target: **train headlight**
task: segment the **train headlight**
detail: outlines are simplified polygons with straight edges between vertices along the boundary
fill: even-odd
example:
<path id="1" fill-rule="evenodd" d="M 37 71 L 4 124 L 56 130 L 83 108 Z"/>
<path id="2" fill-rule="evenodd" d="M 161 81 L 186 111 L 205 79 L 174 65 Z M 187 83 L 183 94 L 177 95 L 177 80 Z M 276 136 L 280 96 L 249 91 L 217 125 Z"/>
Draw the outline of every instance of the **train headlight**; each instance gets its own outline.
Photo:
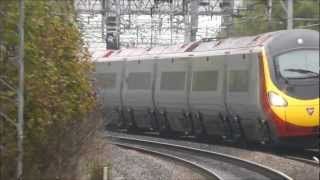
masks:
<path id="1" fill-rule="evenodd" d="M 302 38 L 298 38 L 297 41 L 298 44 L 301 45 L 305 42 L 304 41 Z"/>
<path id="2" fill-rule="evenodd" d="M 268 93 L 269 101 L 271 104 L 271 105 L 275 106 L 286 107 L 288 104 L 286 100 L 284 98 L 273 92 L 270 92 Z"/>

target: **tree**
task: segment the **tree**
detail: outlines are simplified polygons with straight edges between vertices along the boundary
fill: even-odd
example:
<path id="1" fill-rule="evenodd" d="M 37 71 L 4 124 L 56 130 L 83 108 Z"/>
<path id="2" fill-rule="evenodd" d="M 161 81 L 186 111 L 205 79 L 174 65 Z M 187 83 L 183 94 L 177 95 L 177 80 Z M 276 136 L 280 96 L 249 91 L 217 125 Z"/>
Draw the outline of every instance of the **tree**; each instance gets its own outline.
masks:
<path id="1" fill-rule="evenodd" d="M 247 10 L 240 13 L 240 17 L 235 17 L 233 26 L 234 30 L 231 36 L 237 36 L 254 35 L 266 32 L 286 29 L 287 19 L 287 15 L 285 9 L 286 1 L 280 0 L 273 0 L 272 7 L 272 12 L 271 19 L 268 19 L 268 0 L 249 0 L 247 6 Z M 319 30 L 319 0 L 300 0 L 298 1 L 294 1 L 294 28 L 306 28 L 310 29 Z"/>
<path id="2" fill-rule="evenodd" d="M 81 35 L 76 26 L 72 1 L 26 0 L 25 47 L 25 117 L 25 170 L 24 179 L 39 179 L 44 176 L 49 169 L 53 167 L 57 172 L 65 167 L 64 161 L 76 154 L 77 150 L 94 125 L 90 125 L 88 116 L 95 106 L 95 98 L 92 91 L 91 77 L 92 65 L 90 61 L 90 56 L 81 39 Z M 16 121 L 16 94 L 15 90 L 18 78 L 16 61 L 18 40 L 17 26 L 18 18 L 18 1 L 6 0 L 0 0 L 0 114 L 0 152 L 0 172 L 1 179 L 12 179 L 15 173 L 16 139 L 15 127 L 9 124 L 7 120 Z"/>

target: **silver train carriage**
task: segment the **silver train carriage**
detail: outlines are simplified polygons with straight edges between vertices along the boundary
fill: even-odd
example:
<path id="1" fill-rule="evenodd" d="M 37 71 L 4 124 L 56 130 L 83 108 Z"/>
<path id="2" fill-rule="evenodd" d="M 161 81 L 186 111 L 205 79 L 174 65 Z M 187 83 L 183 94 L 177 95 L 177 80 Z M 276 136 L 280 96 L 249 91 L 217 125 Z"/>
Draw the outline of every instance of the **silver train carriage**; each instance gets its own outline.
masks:
<path id="1" fill-rule="evenodd" d="M 232 139 L 243 138 L 248 141 L 291 143 L 300 145 L 313 143 L 319 132 L 319 31 L 297 29 L 272 32 L 250 37 L 231 38 L 212 41 L 200 41 L 165 47 L 156 47 L 145 49 L 136 48 L 108 51 L 95 61 L 96 69 L 95 74 L 99 100 L 103 103 L 109 118 L 109 123 L 126 129 L 138 131 L 156 131 L 165 136 L 173 133 L 192 134 L 198 137 L 209 135 Z"/>

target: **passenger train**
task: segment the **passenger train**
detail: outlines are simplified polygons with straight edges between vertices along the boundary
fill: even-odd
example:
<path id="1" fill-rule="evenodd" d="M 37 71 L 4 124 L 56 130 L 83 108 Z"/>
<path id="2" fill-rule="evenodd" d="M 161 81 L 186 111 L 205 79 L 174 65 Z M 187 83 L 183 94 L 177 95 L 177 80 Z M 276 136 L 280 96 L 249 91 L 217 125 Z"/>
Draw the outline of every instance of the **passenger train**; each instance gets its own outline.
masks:
<path id="1" fill-rule="evenodd" d="M 249 37 L 232 38 L 217 40 L 204 40 L 172 46 L 147 48 L 137 48 L 106 51 L 103 55 L 95 61 L 95 77 L 99 97 L 102 101 L 112 124 L 130 131 L 157 131 L 163 136 L 178 134 L 192 135 L 199 138 L 204 137 L 221 137 L 225 139 L 243 139 L 249 142 L 258 142 L 307 146 L 317 142 L 317 138 L 319 134 L 319 32 L 310 30 L 296 29 L 271 32 Z"/>

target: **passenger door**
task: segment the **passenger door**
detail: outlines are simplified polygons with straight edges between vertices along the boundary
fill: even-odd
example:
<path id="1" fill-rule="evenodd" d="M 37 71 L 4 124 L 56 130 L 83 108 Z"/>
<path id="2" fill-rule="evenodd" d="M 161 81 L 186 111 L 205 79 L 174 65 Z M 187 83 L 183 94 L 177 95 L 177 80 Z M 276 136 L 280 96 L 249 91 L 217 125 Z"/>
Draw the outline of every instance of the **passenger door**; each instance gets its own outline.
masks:
<path id="1" fill-rule="evenodd" d="M 238 55 L 232 55 L 228 56 L 227 62 L 227 67 L 226 72 L 227 72 L 226 95 L 226 103 L 228 114 L 229 119 L 233 124 L 237 130 L 240 130 L 239 124 L 233 120 L 239 119 L 244 131 L 250 131 L 250 134 L 254 135 L 257 132 L 252 132 L 258 130 L 258 122 L 257 117 L 259 117 L 259 90 L 259 67 L 258 65 L 259 61 L 256 54 L 240 54 Z"/>
<path id="2" fill-rule="evenodd" d="M 208 134 L 223 134 L 223 126 L 220 119 L 219 114 L 225 114 L 225 107 L 223 95 L 224 75 L 224 56 L 212 56 L 210 57 L 204 57 L 196 58 L 192 59 L 192 76 L 190 98 L 190 102 L 191 108 L 193 115 L 194 120 L 197 125 L 195 130 L 199 130 L 201 121 L 202 120 L 198 118 L 202 118 L 203 124 Z M 200 113 L 201 117 L 198 117 L 197 113 Z"/>
<path id="3" fill-rule="evenodd" d="M 185 59 L 166 59 L 157 61 L 158 67 L 156 84 L 155 93 L 155 100 L 157 108 L 160 112 L 166 112 L 168 116 L 170 127 L 177 131 L 183 131 L 183 126 L 181 123 L 182 112 L 187 110 L 187 78 L 188 64 L 188 60 L 184 58 Z"/>
<path id="4" fill-rule="evenodd" d="M 142 61 L 126 61 L 126 69 L 125 78 L 126 76 L 125 82 L 126 81 L 124 89 L 124 103 L 126 107 L 127 115 L 126 117 L 134 120 L 138 127 L 143 128 L 150 128 L 150 121 L 148 115 L 148 110 L 153 108 L 152 97 L 152 88 L 153 66 L 154 65 L 153 61 Z"/>

